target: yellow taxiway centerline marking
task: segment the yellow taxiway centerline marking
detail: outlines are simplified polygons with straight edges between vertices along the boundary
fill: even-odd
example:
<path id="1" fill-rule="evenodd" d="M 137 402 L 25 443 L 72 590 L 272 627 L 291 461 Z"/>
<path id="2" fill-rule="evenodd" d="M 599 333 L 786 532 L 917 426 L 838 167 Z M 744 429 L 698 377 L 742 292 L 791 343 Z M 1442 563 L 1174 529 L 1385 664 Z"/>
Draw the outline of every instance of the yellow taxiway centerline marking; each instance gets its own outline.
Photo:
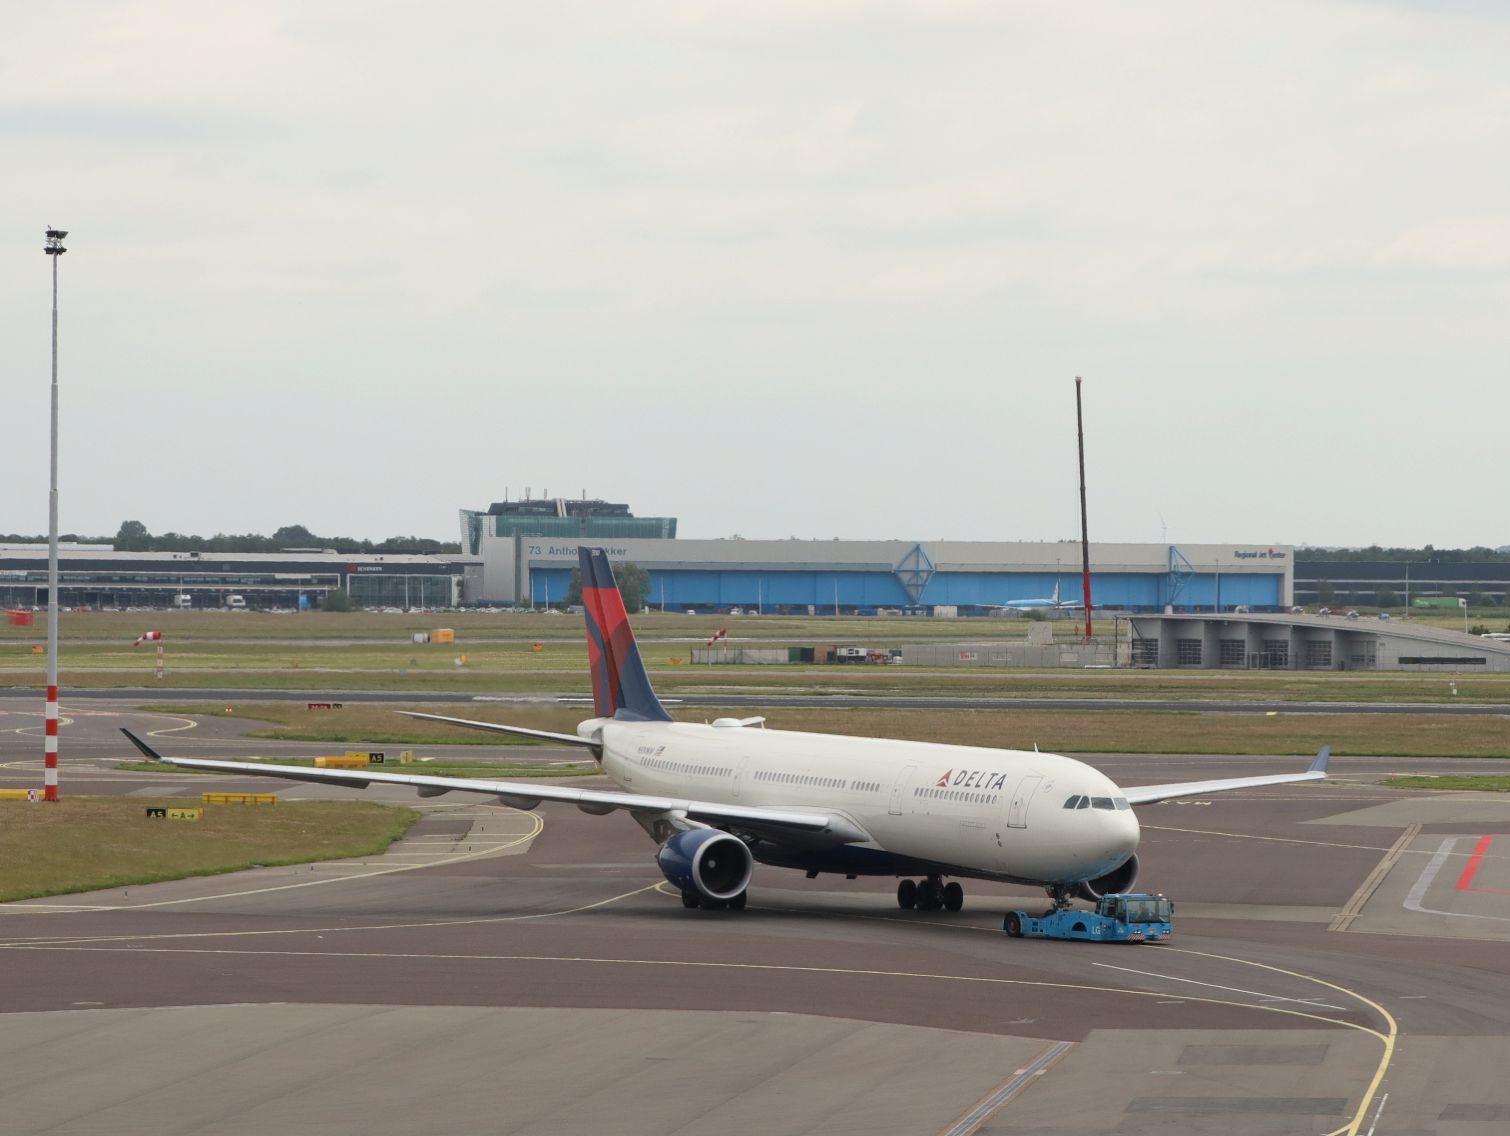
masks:
<path id="1" fill-rule="evenodd" d="M 1202 956 L 1279 972 L 1337 990 L 1377 1010 L 1388 1024 L 1388 1033 L 1347 1022 L 1340 1023 L 1367 1032 L 1380 1039 L 1385 1047 L 1384 1059 L 1361 1103 L 1353 1123 L 1326 1136 L 1356 1136 L 1358 1124 L 1392 1057 L 1398 1030 L 1396 1022 L 1384 1007 L 1351 989 L 1308 975 L 1256 962 L 1161 944 L 1161 953 L 1183 953 Z M 1000 933 L 995 928 L 959 925 L 936 920 L 923 921 L 895 916 L 866 915 L 857 913 L 827 912 L 825 916 L 942 927 L 952 930 Z M 676 896 L 675 892 L 664 890 L 664 885 L 658 884 L 655 888 L 668 896 Z M 804 909 L 778 909 L 797 914 L 811 914 Z M 1207 1001 L 1200 998 L 1190 998 L 1189 1001 Z M 1278 1009 L 1274 1007 L 1250 1007 L 1260 1009 Z M 1248 1005 L 1244 1003 L 1229 1003 L 1236 1005 Z"/>
<path id="2" fill-rule="evenodd" d="M 1374 1030 L 1368 1030 L 1382 1041 L 1384 1049 L 1380 1063 L 1350 1123 L 1334 1131 L 1326 1136 L 1356 1136 L 1365 1116 L 1367 1109 L 1379 1087 L 1392 1060 L 1398 1035 L 1398 1023 L 1384 1006 L 1351 989 L 1308 974 L 1254 961 L 1184 948 L 1166 947 L 1167 951 L 1232 962 L 1294 977 L 1334 990 L 1365 1004 L 1378 1013 L 1387 1024 L 1387 1034 Z"/>

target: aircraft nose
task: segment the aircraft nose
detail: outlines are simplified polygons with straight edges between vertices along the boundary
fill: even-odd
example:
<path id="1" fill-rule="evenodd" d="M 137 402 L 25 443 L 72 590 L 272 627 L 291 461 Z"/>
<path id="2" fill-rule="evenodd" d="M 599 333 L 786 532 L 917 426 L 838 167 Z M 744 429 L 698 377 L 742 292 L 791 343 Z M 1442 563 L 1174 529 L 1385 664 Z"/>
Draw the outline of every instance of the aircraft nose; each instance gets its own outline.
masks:
<path id="1" fill-rule="evenodd" d="M 1108 819 L 1109 837 L 1129 857 L 1138 847 L 1140 840 L 1140 826 L 1136 816 L 1130 809 L 1111 813 Z"/>

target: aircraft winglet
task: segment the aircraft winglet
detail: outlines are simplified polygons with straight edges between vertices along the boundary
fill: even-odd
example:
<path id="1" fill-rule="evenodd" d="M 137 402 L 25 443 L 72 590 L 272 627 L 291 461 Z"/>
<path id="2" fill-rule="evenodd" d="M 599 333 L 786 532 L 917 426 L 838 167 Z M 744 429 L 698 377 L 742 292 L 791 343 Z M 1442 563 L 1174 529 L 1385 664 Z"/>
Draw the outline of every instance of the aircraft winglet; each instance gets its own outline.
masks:
<path id="1" fill-rule="evenodd" d="M 1331 752 L 1331 747 L 1328 743 L 1321 748 L 1308 772 L 1317 772 L 1324 773 L 1328 772 L 1328 765 Z"/>
<path id="2" fill-rule="evenodd" d="M 160 762 L 164 760 L 162 755 L 127 729 L 121 727 L 121 731 L 134 746 L 151 761 Z"/>

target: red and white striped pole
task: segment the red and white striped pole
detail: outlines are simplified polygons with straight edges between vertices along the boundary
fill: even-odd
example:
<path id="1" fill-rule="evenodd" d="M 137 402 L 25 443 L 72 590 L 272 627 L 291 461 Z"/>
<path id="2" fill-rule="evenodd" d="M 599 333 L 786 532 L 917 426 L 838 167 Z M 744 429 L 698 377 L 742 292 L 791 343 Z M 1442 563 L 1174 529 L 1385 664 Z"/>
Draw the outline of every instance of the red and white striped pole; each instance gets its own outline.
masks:
<path id="1" fill-rule="evenodd" d="M 45 746 L 44 801 L 58 801 L 58 738 L 59 722 L 58 689 L 56 685 L 48 685 L 47 690 L 45 713 Z"/>
<path id="2" fill-rule="evenodd" d="M 50 418 L 51 422 L 49 516 L 48 629 L 47 687 L 44 789 L 43 800 L 55 802 L 59 799 L 58 776 L 58 646 L 59 624 L 58 509 L 58 260 L 66 250 L 62 243 L 67 231 L 48 228 L 44 250 L 52 262 L 52 353 Z"/>

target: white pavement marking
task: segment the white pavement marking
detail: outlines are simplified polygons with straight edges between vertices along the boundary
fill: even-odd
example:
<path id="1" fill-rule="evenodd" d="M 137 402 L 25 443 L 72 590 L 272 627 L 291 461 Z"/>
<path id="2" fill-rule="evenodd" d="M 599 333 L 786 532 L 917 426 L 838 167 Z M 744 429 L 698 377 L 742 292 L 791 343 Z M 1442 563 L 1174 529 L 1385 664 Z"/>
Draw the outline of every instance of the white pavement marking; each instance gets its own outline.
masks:
<path id="1" fill-rule="evenodd" d="M 90 939 L 77 942 L 32 941 L 0 944 L 0 949 L 31 951 L 57 950 L 83 952 L 220 956 L 257 955 L 267 957 L 311 959 L 355 959 L 492 963 L 568 963 L 585 965 L 824 974 L 869 978 L 895 978 L 937 982 L 1058 989 L 1155 999 L 1156 993 L 1142 989 L 973 975 L 721 961 L 711 960 L 542 955 L 467 954 L 432 952 L 376 951 L 256 950 L 198 947 L 145 947 L 134 945 L 92 945 Z M 1374 1027 L 1304 1011 L 1207 996 L 1192 996 L 1185 1001 L 1304 1018 L 1383 1037 Z M 191 938 L 215 937 L 211 932 L 199 935 L 161 936 Z M 371 930 L 380 928 L 344 928 L 348 930 Z M 250 935 L 282 932 L 246 932 Z"/>
<path id="2" fill-rule="evenodd" d="M 1405 908 L 1419 913 L 1460 918 L 1471 918 L 1510 923 L 1510 917 L 1461 912 L 1454 912 L 1426 907 L 1423 901 L 1430 886 L 1435 880 L 1446 861 L 1454 855 L 1453 850 L 1461 837 L 1449 836 L 1444 838 L 1437 851 L 1425 867 L 1403 902 Z"/>
<path id="3" fill-rule="evenodd" d="M 1383 852 L 1389 851 L 1387 847 L 1371 846 L 1290 838 L 1265 835 L 1188 829 L 1156 825 L 1142 824 L 1142 831 L 1162 831 L 1189 834 L 1218 836 L 1235 839 L 1246 839 L 1355 850 L 1363 850 Z"/>
<path id="4" fill-rule="evenodd" d="M 1443 839 L 1436 853 L 1427 864 L 1404 900 L 1404 906 L 1409 910 L 1424 911 L 1421 903 L 1427 890 L 1452 852 L 1458 838 L 1453 835 Z"/>
<path id="5" fill-rule="evenodd" d="M 270 936 L 314 934 L 322 938 L 326 934 L 378 931 L 429 929 L 534 921 L 593 910 L 655 889 L 657 885 L 646 886 L 572 908 L 518 915 L 483 917 L 471 919 L 385 924 L 268 929 L 241 931 L 219 931 L 99 936 L 42 936 L 0 941 L 0 949 L 61 946 L 76 947 L 97 943 L 131 943 L 148 941 L 223 938 L 254 938 Z"/>
<path id="6" fill-rule="evenodd" d="M 1104 963 L 1092 963 L 1093 966 L 1162 979 L 1169 981 L 1185 983 L 1258 997 L 1266 1001 L 1294 1002 L 1305 1005 L 1345 1012 L 1345 1008 L 1312 999 L 1287 997 L 1180 977 L 1112 965 Z"/>
<path id="7" fill-rule="evenodd" d="M 1073 1042 L 1061 1041 L 1053 1044 L 1045 1050 L 1026 1067 L 1014 1071 L 1011 1077 L 943 1132 L 941 1136 L 971 1136 L 993 1114 L 1021 1092 L 1034 1076 L 1047 1072 L 1048 1068 L 1073 1046 Z"/>

